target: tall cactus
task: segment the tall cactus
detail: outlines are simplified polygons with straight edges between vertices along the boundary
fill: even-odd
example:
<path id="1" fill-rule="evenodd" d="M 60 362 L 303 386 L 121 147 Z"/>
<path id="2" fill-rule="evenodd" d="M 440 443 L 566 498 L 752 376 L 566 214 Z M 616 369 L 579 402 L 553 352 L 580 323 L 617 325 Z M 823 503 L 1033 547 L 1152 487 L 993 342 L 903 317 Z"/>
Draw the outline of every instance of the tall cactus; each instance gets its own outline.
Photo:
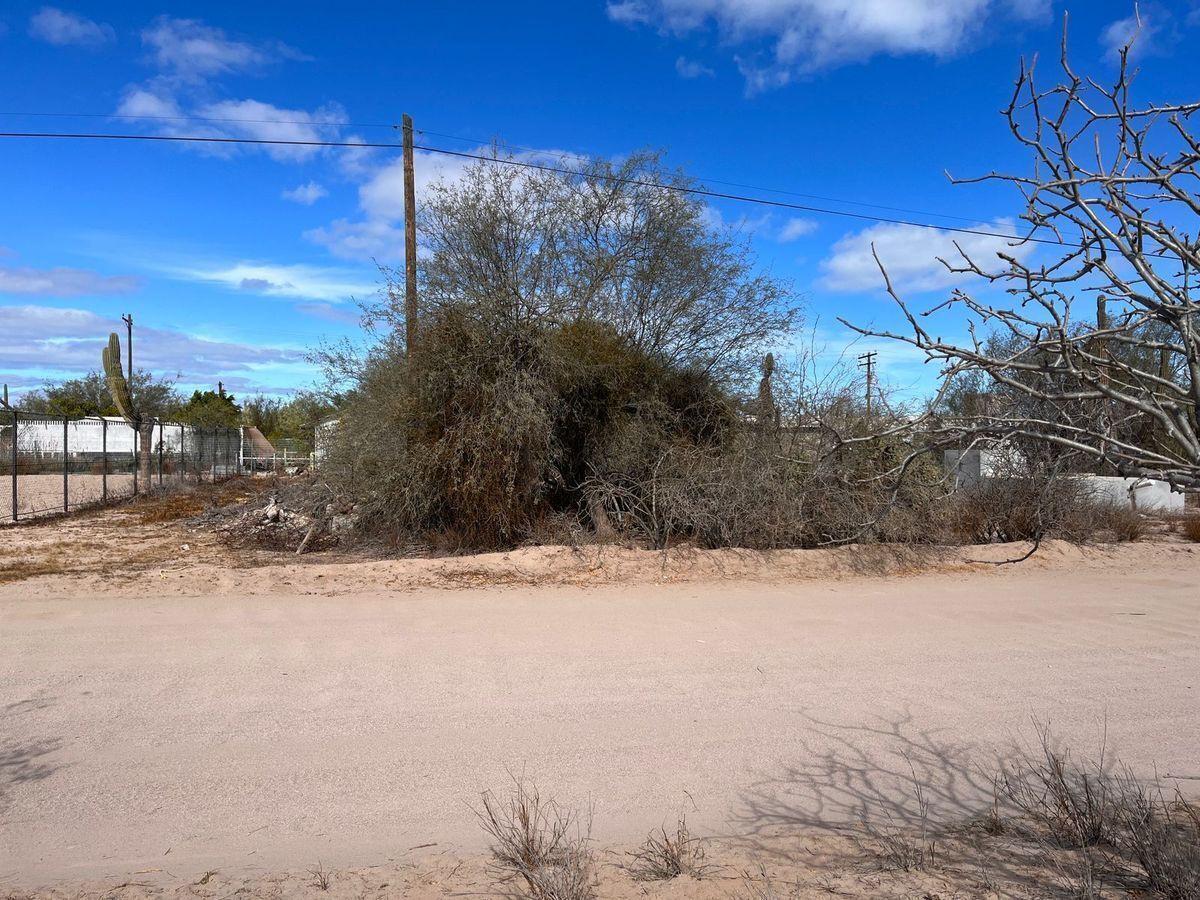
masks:
<path id="1" fill-rule="evenodd" d="M 126 377 L 121 360 L 121 345 L 117 333 L 110 333 L 108 344 L 102 351 L 102 361 L 109 391 L 121 416 L 138 431 L 138 450 L 136 464 L 139 476 L 147 486 L 151 483 L 153 436 L 156 420 L 153 416 L 143 415 L 134 408 L 131 387 L 133 371 Z"/>
<path id="2" fill-rule="evenodd" d="M 108 343 L 102 353 L 103 370 L 106 376 L 108 388 L 121 416 L 131 423 L 136 424 L 140 418 L 134 412 L 131 394 L 130 382 L 133 373 L 129 372 L 129 379 L 125 378 L 121 358 L 121 347 L 118 335 L 111 332 Z"/>
<path id="3" fill-rule="evenodd" d="M 772 353 L 767 353 L 762 364 L 762 377 L 759 384 L 757 410 L 757 420 L 760 427 L 778 427 L 780 415 L 774 400 L 774 395 L 772 385 L 772 377 L 775 371 L 775 361 Z"/>

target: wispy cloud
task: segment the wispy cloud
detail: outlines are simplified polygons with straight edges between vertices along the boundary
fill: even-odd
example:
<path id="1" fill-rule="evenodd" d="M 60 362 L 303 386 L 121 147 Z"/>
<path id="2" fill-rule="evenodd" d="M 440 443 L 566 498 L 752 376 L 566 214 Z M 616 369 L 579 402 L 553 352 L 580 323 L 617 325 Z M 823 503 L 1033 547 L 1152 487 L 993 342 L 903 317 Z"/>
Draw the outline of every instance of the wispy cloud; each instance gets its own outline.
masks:
<path id="1" fill-rule="evenodd" d="M 357 270 L 299 264 L 284 265 L 249 262 L 239 262 L 232 264 L 203 265 L 194 263 L 161 267 L 163 274 L 179 279 L 217 285 L 230 290 L 272 298 L 311 300 L 333 303 L 343 303 L 355 297 L 364 297 L 374 293 L 379 287 L 367 279 Z"/>
<path id="2" fill-rule="evenodd" d="M 363 179 L 358 190 L 361 219 L 338 218 L 329 224 L 305 232 L 306 239 L 327 249 L 341 259 L 395 262 L 403 256 L 404 183 L 402 158 L 396 157 L 380 165 L 372 165 L 370 157 L 360 160 L 354 173 Z M 417 151 L 415 188 L 418 202 L 436 182 L 456 182 L 471 164 L 471 160 Z M 513 155 L 518 159 L 559 162 L 566 154 L 557 150 L 525 151 Z M 485 156 L 490 148 L 482 147 L 472 151 Z"/>
<path id="3" fill-rule="evenodd" d="M 140 120 L 155 133 L 170 136 L 185 134 L 207 137 L 276 141 L 315 142 L 339 138 L 346 110 L 332 102 L 311 110 L 284 107 L 252 98 L 214 99 L 222 77 L 259 73 L 279 61 L 307 59 L 302 53 L 280 42 L 255 42 L 231 37 L 224 31 L 198 20 L 161 16 L 142 32 L 142 42 L 149 52 L 148 62 L 158 70 L 152 78 L 126 88 L 116 112 Z M 188 150 L 219 156 L 231 156 L 239 153 L 262 152 L 280 161 L 306 160 L 326 151 L 319 146 L 191 144 Z"/>
<path id="4" fill-rule="evenodd" d="M 814 220 L 805 218 L 795 217 L 788 220 L 780 230 L 777 237 L 780 242 L 790 242 L 811 234 L 817 230 L 819 224 Z"/>
<path id="5" fill-rule="evenodd" d="M 160 81 L 127 90 L 117 111 L 120 115 L 140 118 L 157 133 L 167 135 L 183 134 L 222 138 L 244 138 L 254 140 L 312 142 L 335 139 L 339 136 L 338 122 L 343 121 L 347 113 L 337 104 L 327 104 L 315 110 L 290 109 L 251 99 L 229 100 L 185 105 L 175 93 L 176 87 Z M 260 151 L 279 161 L 301 161 L 326 152 L 319 146 L 266 145 L 261 147 L 209 144 L 190 147 L 195 150 L 213 155 L 228 156 L 239 153 Z M 196 119 L 208 121 L 186 121 Z"/>
<path id="6" fill-rule="evenodd" d="M 0 330 L 0 359 L 4 360 L 3 379 L 11 385 L 36 386 L 48 377 L 75 377 L 100 368 L 101 352 L 114 322 L 87 310 L 30 305 L 4 306 L 5 329 Z M 303 349 L 205 339 L 145 323 L 139 323 L 136 365 L 160 375 L 179 376 L 185 385 L 208 384 L 220 377 L 230 387 L 239 390 L 269 387 L 277 376 L 292 382 L 298 372 L 307 372 Z"/>
<path id="7" fill-rule="evenodd" d="M 725 45 L 732 48 L 751 92 L 784 85 L 796 77 L 825 68 L 868 59 L 876 54 L 946 56 L 963 51 L 987 26 L 1002 18 L 1028 20 L 1046 16 L 1052 0 L 770 0 L 610 0 L 606 9 L 611 20 L 629 26 L 650 26 L 677 37 L 715 27 Z"/>
<path id="8" fill-rule="evenodd" d="M 141 38 L 155 65 L 169 74 L 188 80 L 196 80 L 224 74 L 254 72 L 277 60 L 305 58 L 300 52 L 280 42 L 251 42 L 230 37 L 225 31 L 195 19 L 177 18 L 163 15 L 142 31 Z"/>
<path id="9" fill-rule="evenodd" d="M 9 295 L 51 297 L 102 296 L 131 294 L 141 289 L 144 280 L 138 276 L 120 275 L 103 275 L 93 270 L 67 267 L 58 267 L 46 269 L 24 266 L 0 266 L 0 295 Z M 10 257 L 16 255 L 6 248 L 0 247 L 0 257 Z"/>
<path id="10" fill-rule="evenodd" d="M 29 32 L 31 36 L 57 46 L 65 46 L 72 45 L 90 47 L 100 46 L 116 40 L 115 30 L 109 25 L 94 21 L 83 16 L 53 7 L 45 6 L 32 16 L 29 23 Z"/>
<path id="11" fill-rule="evenodd" d="M 1018 244 L 1008 238 L 956 233 L 942 230 L 884 223 L 845 236 L 835 243 L 829 256 L 821 263 L 823 288 L 840 292 L 883 291 L 884 281 L 872 252 L 872 246 L 887 270 L 894 286 L 901 292 L 927 292 L 941 290 L 967 282 L 971 277 L 953 273 L 938 261 L 939 257 L 951 263 L 962 262 L 958 247 L 985 268 L 998 266 L 997 252 L 1003 252 L 1019 259 L 1027 258 L 1034 250 L 1033 244 Z M 1016 236 L 1016 227 L 1010 218 L 972 226 L 976 230 Z"/>
<path id="12" fill-rule="evenodd" d="M 715 75 L 714 70 L 700 62 L 681 56 L 676 59 L 675 67 L 678 75 L 685 79 L 694 79 L 702 77 L 710 77 Z"/>
<path id="13" fill-rule="evenodd" d="M 306 206 L 311 205 L 328 195 L 328 191 L 320 184 L 311 180 L 290 190 L 285 190 L 281 195 L 284 199 Z"/>
<path id="14" fill-rule="evenodd" d="M 1140 3 L 1131 15 L 1112 22 L 1103 29 L 1100 38 L 1100 45 L 1104 48 L 1106 58 L 1114 62 L 1119 59 L 1120 52 L 1127 44 L 1130 48 L 1130 57 L 1135 59 L 1143 56 L 1166 55 L 1172 51 L 1180 38 L 1180 25 L 1175 16 L 1168 8 L 1156 3 Z M 1189 16 L 1184 25 L 1192 25 L 1192 20 Z"/>

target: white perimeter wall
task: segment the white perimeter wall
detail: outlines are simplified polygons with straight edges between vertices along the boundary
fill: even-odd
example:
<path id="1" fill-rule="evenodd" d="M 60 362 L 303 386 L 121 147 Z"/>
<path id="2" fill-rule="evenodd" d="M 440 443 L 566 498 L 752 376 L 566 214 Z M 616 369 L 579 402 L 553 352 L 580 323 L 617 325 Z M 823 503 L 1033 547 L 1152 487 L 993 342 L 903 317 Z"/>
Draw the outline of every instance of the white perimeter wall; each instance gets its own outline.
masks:
<path id="1" fill-rule="evenodd" d="M 1172 511 L 1185 509 L 1185 494 L 1171 491 L 1170 485 L 1163 481 L 1141 478 L 1130 478 L 1090 475 L 1069 476 L 1083 481 L 1096 499 L 1136 508 L 1140 511 Z M 954 479 L 957 486 L 966 486 L 995 477 L 1004 468 L 1002 459 L 989 451 L 972 449 L 968 451 L 947 450 L 944 455 L 944 467 L 947 475 Z"/>

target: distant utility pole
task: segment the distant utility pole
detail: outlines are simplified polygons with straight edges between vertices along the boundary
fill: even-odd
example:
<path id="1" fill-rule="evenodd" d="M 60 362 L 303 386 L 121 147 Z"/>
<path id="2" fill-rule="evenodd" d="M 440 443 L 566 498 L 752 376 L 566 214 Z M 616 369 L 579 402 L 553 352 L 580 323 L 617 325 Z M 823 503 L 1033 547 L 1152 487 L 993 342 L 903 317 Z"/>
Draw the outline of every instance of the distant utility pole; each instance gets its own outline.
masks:
<path id="1" fill-rule="evenodd" d="M 403 145 L 403 169 L 405 204 L 404 210 L 405 226 L 405 292 L 406 354 L 410 359 L 415 346 L 417 329 L 417 285 L 416 276 L 417 254 L 415 216 L 416 212 L 414 162 L 413 119 L 407 114 L 403 114 L 402 121 Z"/>
<path id="2" fill-rule="evenodd" d="M 126 314 L 122 316 L 122 321 L 127 325 L 127 349 L 128 371 L 128 381 L 130 398 L 132 397 L 133 387 L 133 343 L 132 339 L 133 323 L 133 319 L 132 314 Z M 119 359 L 114 361 L 119 369 Z"/>
<path id="3" fill-rule="evenodd" d="M 872 397 L 872 393 L 875 371 L 875 360 L 877 356 L 877 352 L 871 351 L 858 356 L 859 363 L 859 367 L 865 369 L 866 373 L 866 414 L 869 418 L 871 414 Z"/>

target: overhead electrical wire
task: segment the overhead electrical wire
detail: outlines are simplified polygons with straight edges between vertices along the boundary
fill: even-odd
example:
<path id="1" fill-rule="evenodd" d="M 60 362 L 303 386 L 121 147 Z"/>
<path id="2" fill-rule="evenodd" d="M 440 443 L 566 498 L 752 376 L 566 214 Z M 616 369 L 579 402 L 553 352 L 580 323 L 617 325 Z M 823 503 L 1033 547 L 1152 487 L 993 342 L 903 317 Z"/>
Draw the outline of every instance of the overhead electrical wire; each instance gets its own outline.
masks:
<path id="1" fill-rule="evenodd" d="M 823 207 L 726 192 L 606 174 L 593 174 L 599 180 L 715 199 L 886 224 L 892 224 L 976 236 L 1002 239 L 1016 244 L 1035 243 L 1069 247 L 1078 246 L 1067 242 L 1044 237 L 1024 236 L 975 228 L 967 228 Z M 75 132 L 0 132 L 0 138 L 21 139 L 65 139 L 279 146 L 401 150 L 401 146 L 395 143 L 319 140 L 294 140 L 186 135 L 149 135 Z M 422 145 L 414 145 L 414 149 L 429 153 L 567 175 L 579 175 L 578 171 L 547 164 Z"/>
<path id="2" fill-rule="evenodd" d="M 401 127 L 394 123 L 360 123 L 353 122 L 275 119 L 257 119 L 179 115 L 139 115 L 129 114 L 22 112 L 0 111 L 0 117 L 18 118 L 29 117 L 70 119 L 74 118 L 93 119 L 112 119 L 158 121 L 185 121 L 233 124 L 290 125 L 307 125 L 315 127 L 377 128 L 395 129 Z M 697 176 L 702 183 L 713 184 L 855 206 L 972 223 L 978 219 L 905 207 L 891 206 L 822 195 L 721 180 Z M 457 141 L 477 146 L 485 146 L 493 141 L 415 128 L 417 134 Z M 531 153 L 546 153 L 544 149 L 505 143 L 504 148 Z M 558 156 L 587 162 L 591 157 L 559 150 Z"/>
<path id="3" fill-rule="evenodd" d="M 725 181 L 697 175 L 696 180 L 705 184 L 714 184 L 745 189 L 849 205 L 966 222 L 977 222 L 979 218 L 972 218 L 909 208 L 870 203 L 823 195 L 767 187 L 739 182 Z M 490 142 L 476 139 L 420 129 L 414 129 L 419 134 L 459 141 L 477 146 L 482 146 Z M 516 150 L 525 152 L 546 154 L 547 150 L 503 143 L 505 149 Z M 584 155 L 560 152 L 560 156 L 587 162 L 591 157 Z"/>

